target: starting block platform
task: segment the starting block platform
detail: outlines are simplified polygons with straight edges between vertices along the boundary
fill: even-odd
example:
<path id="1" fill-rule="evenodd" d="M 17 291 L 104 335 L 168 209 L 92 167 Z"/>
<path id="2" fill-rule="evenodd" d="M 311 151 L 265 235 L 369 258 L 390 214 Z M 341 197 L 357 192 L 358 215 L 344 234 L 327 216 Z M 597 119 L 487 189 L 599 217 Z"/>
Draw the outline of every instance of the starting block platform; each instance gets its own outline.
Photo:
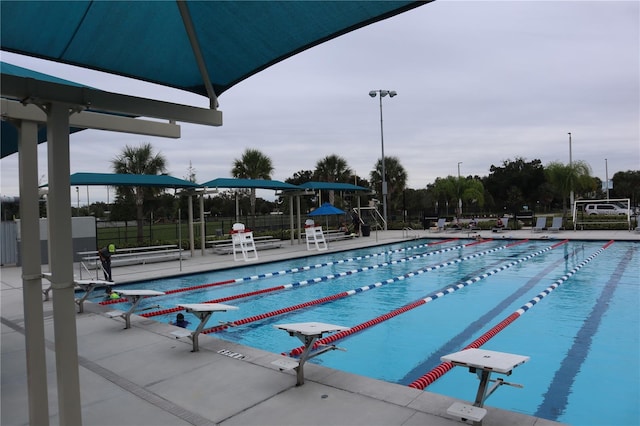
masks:
<path id="1" fill-rule="evenodd" d="M 75 280 L 74 283 L 77 287 L 79 287 L 85 292 L 83 296 L 75 299 L 76 304 L 78 304 L 78 312 L 81 313 L 83 312 L 83 305 L 86 300 L 92 292 L 96 287 L 102 287 L 111 286 L 115 284 L 114 282 L 102 280 L 94 279 L 82 279 L 80 280 Z"/>
<path id="2" fill-rule="evenodd" d="M 330 350 L 341 349 L 333 345 L 329 345 L 311 354 L 310 353 L 314 344 L 318 339 L 322 338 L 324 334 L 339 331 L 348 330 L 348 327 L 317 322 L 307 322 L 305 323 L 298 323 L 274 325 L 275 328 L 288 332 L 290 336 L 296 337 L 304 343 L 304 349 L 298 362 L 291 358 L 285 358 L 277 360 L 271 363 L 277 366 L 282 370 L 286 370 L 295 369 L 297 373 L 297 381 L 296 386 L 304 385 L 304 375 L 303 368 L 304 364 L 307 360 L 319 355 Z"/>
<path id="3" fill-rule="evenodd" d="M 179 304 L 178 306 L 184 308 L 187 312 L 192 314 L 199 318 L 200 322 L 194 331 L 192 332 L 186 329 L 177 330 L 171 333 L 173 335 L 177 338 L 186 337 L 190 337 L 192 341 L 192 352 L 196 352 L 199 351 L 199 343 L 198 338 L 212 314 L 215 312 L 225 312 L 231 310 L 235 310 L 240 309 L 235 306 L 217 303 L 200 303 L 198 304 Z"/>
<path id="4" fill-rule="evenodd" d="M 136 310 L 143 298 L 148 297 L 164 295 L 164 292 L 144 289 L 126 289 L 121 290 L 113 290 L 120 295 L 131 299 L 131 307 L 126 312 L 120 311 L 111 311 L 106 313 L 106 315 L 112 318 L 121 317 L 125 319 L 125 329 L 130 328 L 130 317 Z"/>
<path id="5" fill-rule="evenodd" d="M 501 352 L 479 349 L 468 349 L 441 357 L 442 361 L 451 363 L 455 366 L 468 367 L 469 372 L 477 374 L 480 381 L 473 405 L 457 402 L 448 408 L 447 413 L 465 420 L 472 420 L 475 425 L 481 425 L 483 417 L 488 413 L 483 407 L 486 400 L 497 388 L 503 385 L 507 385 L 522 388 L 522 385 L 507 382 L 500 378 L 491 380 L 491 373 L 497 373 L 509 376 L 515 368 L 529 361 L 530 357 L 526 356 Z M 488 387 L 490 382 L 494 383 L 493 387 Z"/>

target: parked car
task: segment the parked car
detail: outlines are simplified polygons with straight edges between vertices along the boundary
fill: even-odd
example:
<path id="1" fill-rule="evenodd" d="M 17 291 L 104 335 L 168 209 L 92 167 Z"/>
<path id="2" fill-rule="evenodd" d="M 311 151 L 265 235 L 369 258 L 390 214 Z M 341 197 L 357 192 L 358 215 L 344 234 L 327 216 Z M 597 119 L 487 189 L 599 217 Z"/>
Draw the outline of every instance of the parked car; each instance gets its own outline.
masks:
<path id="1" fill-rule="evenodd" d="M 627 209 L 623 208 L 618 205 L 610 203 L 600 203 L 598 204 L 587 204 L 585 207 L 585 213 L 589 215 L 625 215 L 628 213 Z"/>

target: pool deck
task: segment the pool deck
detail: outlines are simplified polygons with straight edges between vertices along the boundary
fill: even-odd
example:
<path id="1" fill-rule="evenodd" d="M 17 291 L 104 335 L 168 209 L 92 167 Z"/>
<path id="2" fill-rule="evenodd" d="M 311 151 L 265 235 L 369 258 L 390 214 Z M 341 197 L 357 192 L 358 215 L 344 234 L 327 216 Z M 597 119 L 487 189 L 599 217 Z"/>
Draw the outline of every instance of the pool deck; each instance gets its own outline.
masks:
<path id="1" fill-rule="evenodd" d="M 280 372 L 272 363 L 279 355 L 227 342 L 208 335 L 200 336 L 200 352 L 191 353 L 191 341 L 170 336 L 175 327 L 132 315 L 132 328 L 124 329 L 123 319 L 105 316 L 110 307 L 85 302 L 84 313 L 76 315 L 82 418 L 83 425 L 154 425 L 418 425 L 441 426 L 466 424 L 445 412 L 456 399 L 339 371 L 313 364 L 305 364 L 305 385 L 296 387 L 295 370 Z M 25 351 L 22 279 L 21 267 L 5 266 L 0 269 L 1 293 L 1 425 L 28 425 L 27 371 Z M 181 262 L 173 261 L 143 265 L 114 267 L 113 274 L 116 284 L 180 274 L 234 267 L 314 255 L 303 245 L 286 243 L 280 248 L 259 251 L 259 260 L 249 263 L 233 261 L 233 256 L 196 252 L 194 256 Z M 479 232 L 485 238 L 562 240 L 567 239 L 640 241 L 640 234 L 627 231 L 569 231 L 533 233 L 527 229 L 521 231 Z M 392 243 L 415 238 L 464 238 L 467 232 L 450 233 L 416 230 L 372 232 L 371 236 L 329 243 L 329 253 L 379 244 Z M 52 301 L 43 303 L 44 314 L 50 425 L 59 425 Z M 483 425 L 554 425 L 559 423 L 490 407 L 491 399 Z M 469 379 L 468 401 L 473 401 L 478 382 Z M 209 323 L 225 319 L 222 313 L 213 316 Z M 506 388 L 499 392 L 511 392 L 516 399 L 518 389 Z M 336 352 L 322 356 L 349 356 L 347 353 Z"/>

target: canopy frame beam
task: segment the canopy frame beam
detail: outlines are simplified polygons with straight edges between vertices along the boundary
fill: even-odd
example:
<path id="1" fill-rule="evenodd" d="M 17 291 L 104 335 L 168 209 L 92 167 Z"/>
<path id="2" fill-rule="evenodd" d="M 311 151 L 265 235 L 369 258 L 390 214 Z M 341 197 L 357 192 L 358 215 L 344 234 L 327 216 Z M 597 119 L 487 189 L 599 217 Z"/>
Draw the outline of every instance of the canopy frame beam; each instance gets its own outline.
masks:
<path id="1" fill-rule="evenodd" d="M 193 23 L 189 9 L 185 1 L 181 0 L 176 0 L 178 8 L 180 12 L 198 67 L 206 90 L 210 101 L 210 108 L 216 110 L 218 106 L 217 96 L 211 82 L 210 75 L 207 68 L 202 51 Z"/>
<path id="2" fill-rule="evenodd" d="M 54 82 L 50 82 L 6 74 L 2 74 L 0 82 L 2 97 L 18 100 L 25 104 L 41 104 L 54 101 L 73 106 L 80 109 L 90 109 L 91 111 L 140 116 L 212 126 L 222 126 L 222 112 L 218 110 L 197 107 L 102 91 L 86 87 L 72 86 Z"/>
<path id="3" fill-rule="evenodd" d="M 106 130 L 123 133 L 172 138 L 177 139 L 181 136 L 181 127 L 175 123 L 151 121 L 130 117 L 124 117 L 115 115 L 103 114 L 85 110 L 71 115 L 69 121 L 71 127 L 89 129 Z M 33 104 L 24 104 L 18 101 L 4 98 L 0 100 L 0 111 L 2 111 L 2 117 L 19 120 L 25 120 L 38 123 L 47 123 L 46 113 L 39 107 Z"/>

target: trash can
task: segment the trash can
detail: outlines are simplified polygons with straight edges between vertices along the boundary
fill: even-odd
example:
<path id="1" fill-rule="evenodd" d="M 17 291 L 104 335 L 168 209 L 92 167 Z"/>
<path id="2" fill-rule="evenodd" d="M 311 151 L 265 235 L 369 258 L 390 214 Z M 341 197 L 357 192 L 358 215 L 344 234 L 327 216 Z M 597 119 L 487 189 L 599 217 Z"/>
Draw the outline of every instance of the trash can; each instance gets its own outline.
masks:
<path id="1" fill-rule="evenodd" d="M 371 236 L 370 235 L 371 229 L 369 224 L 362 224 L 361 227 L 362 236 L 365 237 Z"/>

